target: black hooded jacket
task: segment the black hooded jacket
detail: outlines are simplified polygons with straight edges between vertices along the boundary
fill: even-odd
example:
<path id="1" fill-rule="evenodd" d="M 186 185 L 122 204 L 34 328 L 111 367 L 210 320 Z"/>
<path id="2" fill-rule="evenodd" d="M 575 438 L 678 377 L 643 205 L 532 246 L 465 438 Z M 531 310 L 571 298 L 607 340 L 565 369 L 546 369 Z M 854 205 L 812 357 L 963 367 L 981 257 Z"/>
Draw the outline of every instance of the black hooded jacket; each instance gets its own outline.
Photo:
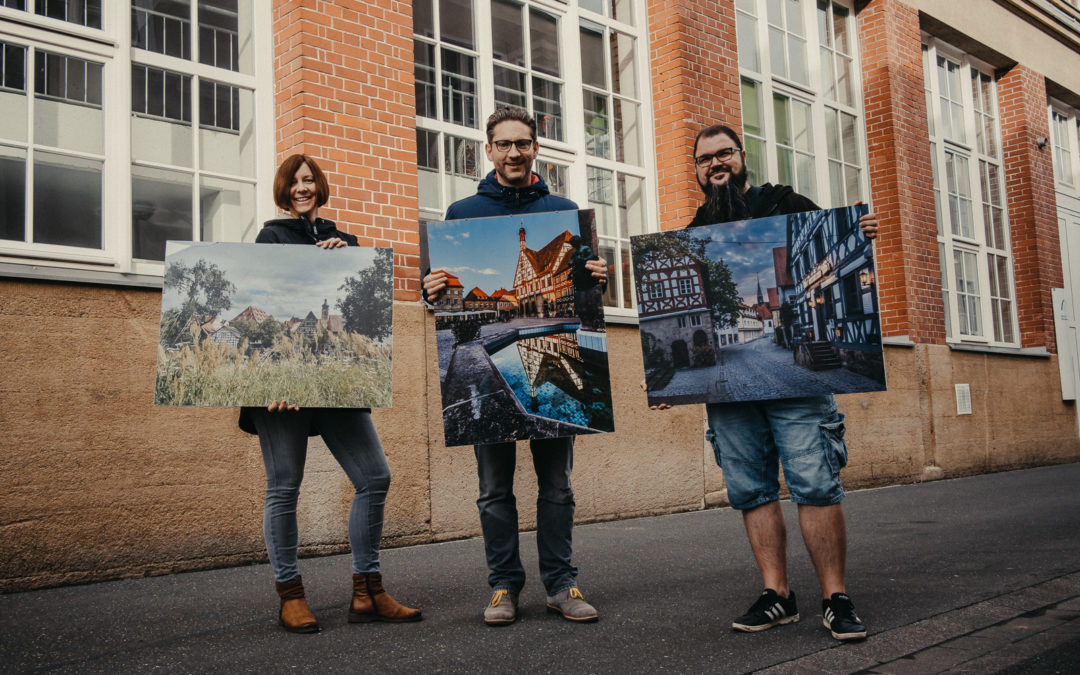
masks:
<path id="1" fill-rule="evenodd" d="M 749 219 L 817 210 L 821 209 L 813 201 L 797 193 L 790 186 L 767 184 L 759 186 L 753 186 L 745 193 L 750 213 Z M 704 204 L 698 208 L 694 218 L 687 227 L 693 227 L 712 224 L 704 219 Z"/>
<path id="2" fill-rule="evenodd" d="M 313 223 L 305 218 L 289 217 L 266 221 L 256 238 L 256 243 L 299 244 L 311 244 L 336 237 L 341 239 L 351 246 L 358 246 L 357 236 L 339 231 L 333 221 L 317 217 Z M 241 430 L 256 435 L 257 431 L 251 418 L 249 408 L 243 406 L 237 423 Z M 319 433 L 313 428 L 308 431 L 309 437 Z"/>

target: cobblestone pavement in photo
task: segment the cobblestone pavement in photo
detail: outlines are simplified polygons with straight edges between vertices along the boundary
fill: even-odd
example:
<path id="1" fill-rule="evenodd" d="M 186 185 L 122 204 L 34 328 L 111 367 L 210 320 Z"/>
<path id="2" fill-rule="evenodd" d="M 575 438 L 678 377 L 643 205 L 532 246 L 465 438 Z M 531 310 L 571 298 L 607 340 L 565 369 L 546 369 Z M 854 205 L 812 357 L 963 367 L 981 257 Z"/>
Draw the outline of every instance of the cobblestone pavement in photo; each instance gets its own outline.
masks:
<path id="1" fill-rule="evenodd" d="M 812 371 L 796 363 L 791 352 L 780 347 L 767 338 L 761 338 L 750 342 L 727 346 L 719 350 L 717 365 L 711 368 L 679 369 L 665 388 L 650 393 L 659 397 L 697 395 L 708 395 L 713 402 L 758 400 L 790 397 L 794 395 L 814 395 L 879 390 L 880 384 L 869 378 L 842 368 L 819 371 Z"/>

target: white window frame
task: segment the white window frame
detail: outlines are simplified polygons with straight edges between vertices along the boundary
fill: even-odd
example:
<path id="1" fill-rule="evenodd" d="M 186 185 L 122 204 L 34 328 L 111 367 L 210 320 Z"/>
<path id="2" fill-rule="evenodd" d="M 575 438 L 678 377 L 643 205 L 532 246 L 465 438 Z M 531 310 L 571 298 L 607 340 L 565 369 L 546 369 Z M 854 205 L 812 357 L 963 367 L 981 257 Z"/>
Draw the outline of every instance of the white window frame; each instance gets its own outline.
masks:
<path id="1" fill-rule="evenodd" d="M 860 69 L 860 46 L 858 42 L 855 7 L 853 0 L 831 0 L 831 4 L 843 7 L 848 11 L 846 31 L 850 45 L 852 102 L 849 106 L 836 99 L 826 99 L 821 56 L 822 45 L 818 35 L 817 0 L 800 0 L 805 37 L 806 62 L 809 84 L 773 75 L 769 45 L 769 29 L 766 0 L 737 0 L 736 12 L 746 26 L 752 20 L 754 28 L 754 36 L 738 35 L 738 45 L 747 47 L 756 46 L 756 59 L 739 52 L 740 91 L 744 93 L 744 83 L 751 83 L 756 87 L 762 134 L 744 133 L 744 143 L 748 152 L 747 161 L 752 183 L 780 183 L 778 151 L 782 147 L 778 142 L 773 101 L 774 94 L 798 101 L 810 107 L 809 148 L 797 153 L 810 158 L 811 190 L 802 185 L 793 185 L 797 191 L 824 208 L 842 207 L 859 200 L 869 201 L 868 178 L 868 164 Z M 849 194 L 846 185 L 839 185 L 847 203 L 833 203 L 826 123 L 826 107 L 855 117 L 855 135 L 857 165 L 844 155 L 840 160 L 842 174 L 845 166 L 858 169 L 858 195 Z M 759 142 L 763 150 L 762 156 L 755 155 L 754 144 Z M 753 175 L 755 166 L 762 175 Z M 743 100 L 743 111 L 747 110 L 747 102 Z M 751 68 L 754 60 L 758 70 Z M 792 174 L 799 175 L 797 167 Z"/>
<path id="2" fill-rule="evenodd" d="M 1001 122 L 994 68 L 937 38 L 922 34 L 925 85 L 928 107 L 937 225 L 947 342 L 1006 347 L 1020 347 L 1015 279 L 1004 174 L 1005 169 L 1001 144 Z M 961 66 L 960 86 L 964 139 L 942 136 L 943 124 L 937 68 L 939 56 Z M 971 236 L 952 233 L 952 210 L 946 166 L 947 155 L 964 158 L 967 163 L 967 183 L 965 187 L 971 203 Z M 957 255 L 973 254 L 977 262 L 978 304 L 980 324 L 976 333 L 961 333 L 960 300 L 962 295 L 957 285 Z M 972 72 L 990 77 L 992 83 L 991 112 L 995 121 L 993 145 L 997 152 L 996 156 L 982 153 L 976 143 L 976 112 L 971 89 Z M 983 162 L 997 166 L 998 184 L 1004 240 L 1000 248 L 987 241 L 984 204 L 988 198 L 983 193 L 981 170 Z M 991 285 L 990 255 L 1007 258 L 1009 315 L 1000 317 L 1011 324 L 1003 333 L 1011 332 L 1012 340 L 997 340 L 995 334 L 995 306 L 996 292 Z"/>
<path id="3" fill-rule="evenodd" d="M 539 137 L 540 151 L 533 168 L 539 173 L 542 164 L 549 163 L 565 167 L 567 187 L 564 195 L 584 209 L 589 208 L 587 166 L 612 172 L 612 196 L 618 232 L 626 234 L 626 224 L 619 222 L 617 173 L 643 179 L 642 232 L 658 232 L 658 208 L 656 198 L 656 167 L 647 24 L 648 11 L 645 0 L 631 0 L 635 26 L 556 0 L 514 0 L 519 3 L 557 17 L 560 46 L 560 79 L 563 86 L 562 120 L 564 141 L 557 141 Z M 637 62 L 636 85 L 640 103 L 639 116 L 641 152 L 641 165 L 634 165 L 589 155 L 585 151 L 586 136 L 583 121 L 583 91 L 579 34 L 579 18 L 598 23 L 634 37 Z M 450 177 L 445 170 L 445 136 L 449 135 L 478 141 L 482 153 L 486 140 L 485 121 L 495 109 L 493 66 L 497 63 L 492 56 L 490 0 L 472 0 L 479 101 L 478 128 L 473 129 L 439 119 L 416 116 L 417 129 L 439 133 L 438 174 L 441 208 L 421 207 L 419 215 L 421 221 L 442 221 L 446 208 L 455 200 L 449 197 Z M 631 264 L 621 259 L 623 245 L 629 250 L 629 236 L 622 236 L 615 241 L 616 259 L 607 261 L 617 272 L 609 277 L 608 285 L 615 289 L 620 300 L 629 296 L 628 305 L 619 307 L 605 306 L 605 314 L 610 317 L 636 318 L 636 292 L 622 288 L 621 266 Z M 492 170 L 491 163 L 483 156 L 479 173 L 480 179 Z M 439 36 L 440 17 L 434 0 L 434 33 Z M 414 39 L 441 45 L 439 38 L 421 38 L 414 35 Z M 612 245 L 611 238 L 601 237 L 601 244 Z M 441 112 L 441 93 L 435 98 Z M 531 106 L 531 82 L 528 86 Z"/>
<path id="4" fill-rule="evenodd" d="M 1080 111 L 1056 99 L 1051 99 L 1048 105 L 1048 115 L 1050 126 L 1049 149 L 1053 151 L 1052 160 L 1054 167 L 1055 184 L 1058 191 L 1071 193 L 1080 197 Z M 1069 175 L 1062 179 L 1058 162 L 1061 154 L 1069 159 Z M 1065 139 L 1060 138 L 1056 117 L 1064 118 L 1066 128 Z"/>
<path id="5" fill-rule="evenodd" d="M 0 240 L 0 275 L 138 285 L 159 286 L 165 269 L 162 262 L 133 259 L 132 249 L 131 67 L 135 63 L 200 77 L 253 91 L 255 174 L 243 180 L 255 186 L 256 226 L 276 213 L 271 192 L 276 152 L 274 131 L 272 17 L 269 5 L 252 0 L 252 73 L 237 73 L 199 63 L 193 38 L 191 61 L 132 48 L 130 2 L 103 2 L 101 30 L 37 16 L 32 12 L 0 7 L 0 41 L 102 63 L 103 155 L 102 182 L 102 249 Z M 4 145 L 24 149 L 29 154 L 33 152 L 33 108 L 35 103 L 33 49 L 27 49 L 26 91 L 28 110 L 28 140 L 20 144 L 4 140 Z M 199 140 L 194 138 L 192 174 L 240 180 L 236 177 L 199 169 Z M 33 171 L 27 171 L 25 218 L 30 228 L 33 216 Z M 198 84 L 192 79 L 192 122 L 194 133 L 198 134 Z M 193 190 L 193 237 L 200 238 L 198 188 Z M 137 165 L 178 170 L 145 161 Z M 66 150 L 62 153 L 80 157 L 84 154 Z"/>

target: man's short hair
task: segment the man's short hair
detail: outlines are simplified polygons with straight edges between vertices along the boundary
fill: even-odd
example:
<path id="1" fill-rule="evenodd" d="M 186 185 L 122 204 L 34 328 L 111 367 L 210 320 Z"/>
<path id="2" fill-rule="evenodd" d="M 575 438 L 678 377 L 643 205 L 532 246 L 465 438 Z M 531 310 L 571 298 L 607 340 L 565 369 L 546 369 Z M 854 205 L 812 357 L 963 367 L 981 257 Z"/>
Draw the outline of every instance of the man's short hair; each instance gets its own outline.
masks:
<path id="1" fill-rule="evenodd" d="M 743 150 L 742 142 L 737 132 L 725 125 L 719 124 L 715 124 L 706 127 L 700 130 L 695 139 L 693 150 L 693 156 L 697 156 L 697 150 L 700 140 L 704 138 L 710 138 L 717 135 L 723 134 L 728 136 L 736 145 L 739 151 Z"/>
<path id="2" fill-rule="evenodd" d="M 500 123 L 508 120 L 521 122 L 530 127 L 532 140 L 535 141 L 537 137 L 537 124 L 535 120 L 528 111 L 517 107 L 500 107 L 488 117 L 486 128 L 487 142 L 491 144 L 495 127 Z"/>
<path id="3" fill-rule="evenodd" d="M 292 201 L 290 192 L 295 174 L 303 164 L 307 164 L 313 175 L 316 190 L 315 201 L 317 207 L 322 207 L 329 199 L 329 186 L 325 175 L 313 158 L 305 154 L 295 154 L 286 158 L 279 167 L 274 178 L 273 193 L 276 205 L 283 210 L 292 212 Z"/>

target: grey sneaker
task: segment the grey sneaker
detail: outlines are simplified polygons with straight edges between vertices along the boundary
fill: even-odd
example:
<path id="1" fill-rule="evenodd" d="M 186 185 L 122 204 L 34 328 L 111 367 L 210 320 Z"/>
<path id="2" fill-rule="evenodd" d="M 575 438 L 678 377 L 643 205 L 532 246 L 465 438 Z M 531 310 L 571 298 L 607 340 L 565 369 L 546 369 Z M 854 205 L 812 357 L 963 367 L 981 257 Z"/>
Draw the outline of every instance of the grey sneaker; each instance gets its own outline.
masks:
<path id="1" fill-rule="evenodd" d="M 484 610 L 484 622 L 490 626 L 500 626 L 510 624 L 517 620 L 517 595 L 511 594 L 507 589 L 498 589 L 494 593 L 489 604 Z"/>
<path id="2" fill-rule="evenodd" d="M 572 587 L 558 593 L 554 596 L 547 596 L 547 608 L 549 612 L 561 614 L 564 619 L 577 622 L 593 622 L 598 620 L 598 615 L 594 607 L 585 601 L 581 593 L 577 587 Z"/>

